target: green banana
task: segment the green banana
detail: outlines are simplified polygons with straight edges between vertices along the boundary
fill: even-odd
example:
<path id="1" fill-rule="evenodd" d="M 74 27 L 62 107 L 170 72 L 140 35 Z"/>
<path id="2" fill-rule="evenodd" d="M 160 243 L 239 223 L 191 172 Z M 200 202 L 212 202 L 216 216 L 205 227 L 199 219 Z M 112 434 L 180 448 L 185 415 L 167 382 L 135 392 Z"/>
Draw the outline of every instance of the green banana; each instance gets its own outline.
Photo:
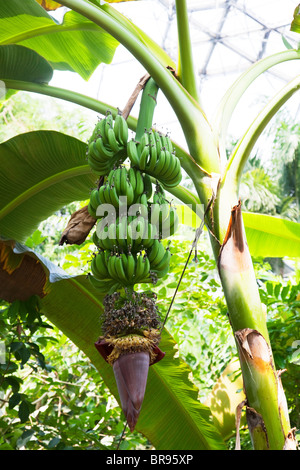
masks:
<path id="1" fill-rule="evenodd" d="M 92 206 L 94 210 L 96 210 L 100 204 L 99 195 L 98 189 L 94 189 L 91 191 L 90 198 L 91 206 Z"/>
<path id="2" fill-rule="evenodd" d="M 93 158 L 89 155 L 88 158 L 88 163 L 92 171 L 94 171 L 97 175 L 102 176 L 100 175 L 105 175 L 109 172 L 110 168 L 110 166 L 106 164 L 101 164 L 97 162 L 95 162 Z"/>
<path id="3" fill-rule="evenodd" d="M 103 138 L 98 138 L 95 142 L 95 147 L 102 158 L 111 159 L 115 154 L 116 153 L 107 146 L 104 143 Z"/>
<path id="4" fill-rule="evenodd" d="M 112 127 L 110 127 L 107 132 L 107 136 L 110 148 L 115 152 L 113 153 L 117 153 L 119 152 L 121 148 L 116 138 L 114 130 Z"/>
<path id="5" fill-rule="evenodd" d="M 104 251 L 103 251 L 99 253 L 98 253 L 95 258 L 96 268 L 98 272 L 104 279 L 109 277 L 107 268 L 106 263 L 106 255 Z"/>
<path id="6" fill-rule="evenodd" d="M 150 150 L 149 145 L 145 145 L 147 146 L 144 146 L 141 152 L 139 159 L 139 165 L 140 170 L 144 171 L 146 167 L 148 160 L 148 159 L 150 155 Z"/>
<path id="7" fill-rule="evenodd" d="M 96 126 L 96 138 L 103 138 L 105 135 L 105 131 L 106 119 L 102 117 Z"/>
<path id="8" fill-rule="evenodd" d="M 159 277 L 159 273 L 164 271 L 169 265 L 171 254 L 169 249 L 166 249 L 163 257 L 160 262 L 156 265 L 155 265 L 153 270 L 152 265 L 151 263 L 151 270 L 152 270 L 158 274 L 158 278 Z"/>
<path id="9" fill-rule="evenodd" d="M 112 281 L 106 281 L 108 280 L 103 281 L 95 279 L 92 275 L 89 275 L 88 278 L 91 284 L 94 288 L 98 290 L 99 293 L 107 294 L 112 287 L 115 286 L 117 287 L 116 282 L 111 280 Z"/>
<path id="10" fill-rule="evenodd" d="M 128 285 L 128 280 L 125 273 L 122 261 L 122 258 L 119 256 L 117 256 L 115 260 L 115 271 L 117 275 L 117 278 L 120 282 L 121 283 L 125 285 Z"/>
<path id="11" fill-rule="evenodd" d="M 133 189 L 134 192 L 136 189 L 136 172 L 134 168 L 130 167 L 129 171 L 128 172 L 128 177 Z"/>
<path id="12" fill-rule="evenodd" d="M 146 171 L 150 173 L 152 173 L 153 172 L 158 158 L 158 154 L 155 139 L 153 131 L 150 135 L 149 142 L 149 147 L 150 151 L 149 158 L 148 162 L 146 166 Z"/>
<path id="13" fill-rule="evenodd" d="M 145 281 L 149 274 L 151 268 L 149 259 L 148 259 L 147 255 L 144 255 L 144 260 L 143 258 L 144 264 L 144 271 L 143 276 L 141 280 L 142 282 L 146 282 Z"/>
<path id="14" fill-rule="evenodd" d="M 133 138 L 132 141 L 131 139 L 127 144 L 127 155 L 131 162 L 131 165 L 134 167 L 139 167 L 139 156 L 136 143 Z"/>
<path id="15" fill-rule="evenodd" d="M 166 156 L 166 152 L 163 150 L 160 151 L 159 156 L 155 167 L 154 170 L 156 176 L 159 180 L 159 177 L 161 173 L 162 168 L 164 167 Z"/>
<path id="16" fill-rule="evenodd" d="M 146 193 L 147 199 L 150 199 L 152 195 L 152 185 L 151 180 L 149 175 L 145 173 L 143 176 L 144 184 L 144 192 Z"/>
<path id="17" fill-rule="evenodd" d="M 132 282 L 135 272 L 136 264 L 134 256 L 130 253 L 128 253 L 127 258 L 127 269 L 126 269 L 129 282 Z"/>
<path id="18" fill-rule="evenodd" d="M 148 133 L 146 129 L 144 133 L 142 136 L 139 141 L 137 146 L 138 150 L 138 153 L 141 154 L 141 153 L 145 147 L 149 146 L 149 131 Z"/>
<path id="19" fill-rule="evenodd" d="M 148 201 L 146 193 L 144 192 L 140 197 L 139 201 L 140 205 L 140 206 L 144 206 L 147 209 L 143 209 L 143 207 L 141 207 L 141 213 L 145 218 L 148 212 Z"/>
<path id="20" fill-rule="evenodd" d="M 136 284 L 139 280 L 143 278 L 144 271 L 143 256 L 140 252 L 138 256 L 137 256 L 135 273 L 134 280 L 134 281 Z"/>
<path id="21" fill-rule="evenodd" d="M 105 265 L 102 265 L 99 261 L 100 254 L 98 254 L 92 259 L 91 266 L 91 270 L 93 275 L 96 279 L 101 280 L 109 278 L 109 275 L 105 267 Z"/>
<path id="22" fill-rule="evenodd" d="M 113 185 L 109 187 L 109 198 L 111 202 L 112 205 L 116 208 L 118 208 L 120 204 L 120 202 L 116 189 L 114 185 Z"/>
<path id="23" fill-rule="evenodd" d="M 114 127 L 114 131 L 117 139 L 120 145 L 122 146 L 126 146 L 128 138 L 128 126 L 126 121 L 122 115 L 118 113 L 115 119 Z"/>
<path id="24" fill-rule="evenodd" d="M 89 201 L 87 210 L 88 210 L 89 215 L 94 218 L 96 219 L 97 217 L 96 212 L 92 206 L 91 205 L 90 201 Z"/>
<path id="25" fill-rule="evenodd" d="M 104 132 L 102 135 L 103 141 L 105 145 L 105 146 L 110 147 L 108 135 L 108 131 L 113 127 L 113 117 L 111 112 L 109 111 L 107 111 L 104 121 Z"/>
<path id="26" fill-rule="evenodd" d="M 173 154 L 174 150 L 172 142 L 170 138 L 168 137 L 170 136 L 166 136 L 166 144 L 165 146 L 168 151 L 172 154 Z"/>
<path id="27" fill-rule="evenodd" d="M 128 280 L 127 273 L 127 263 L 128 265 L 127 255 L 125 253 L 121 253 L 120 258 L 121 256 L 123 268 L 127 278 Z"/>
<path id="28" fill-rule="evenodd" d="M 135 192 L 136 194 L 136 198 L 142 195 L 144 191 L 144 181 L 141 172 L 137 170 L 136 173 L 136 187 Z"/>
<path id="29" fill-rule="evenodd" d="M 160 214 L 160 204 L 158 203 L 151 203 L 150 206 L 150 211 L 149 218 L 151 222 L 152 225 L 157 226 L 158 226 L 159 222 Z"/>
<path id="30" fill-rule="evenodd" d="M 99 152 L 96 146 L 96 140 L 90 143 L 88 147 L 88 154 L 87 152 L 88 157 L 89 157 L 97 163 L 103 164 L 107 163 L 107 156 Z"/>
<path id="31" fill-rule="evenodd" d="M 157 154 L 158 156 L 161 151 L 163 146 L 162 147 L 161 137 L 160 133 L 156 131 L 154 131 L 155 143 L 156 141 L 156 144 Z"/>
<path id="32" fill-rule="evenodd" d="M 138 217 L 137 220 L 136 231 L 136 235 L 135 244 L 137 245 L 141 245 L 143 242 L 144 233 L 145 229 L 145 219 L 142 217 Z"/>
<path id="33" fill-rule="evenodd" d="M 135 195 L 132 184 L 131 184 L 129 180 L 127 181 L 126 192 L 127 202 L 127 206 L 131 206 L 133 203 L 135 199 Z"/>
<path id="34" fill-rule="evenodd" d="M 147 249 L 151 248 L 156 238 L 157 232 L 156 227 L 150 223 L 148 223 L 147 225 L 146 223 L 145 231 L 143 239 L 143 245 L 145 249 Z"/>
<path id="35" fill-rule="evenodd" d="M 120 185 L 120 195 L 125 196 L 126 196 L 127 184 L 127 172 L 126 167 L 121 167 Z"/>
<path id="36" fill-rule="evenodd" d="M 166 249 L 165 249 L 163 244 L 158 240 L 155 240 L 155 241 L 149 254 L 149 259 L 151 266 L 151 270 L 154 266 L 154 269 L 160 263 L 164 256 Z"/>
<path id="37" fill-rule="evenodd" d="M 172 180 L 172 176 L 175 172 L 176 168 L 176 163 L 177 165 L 176 159 L 177 157 L 169 152 L 170 151 L 166 150 L 167 162 L 161 172 L 161 180 L 166 181 Z"/>
<path id="38" fill-rule="evenodd" d="M 173 155 L 167 150 L 165 150 L 165 161 L 164 165 L 161 169 L 159 177 L 160 177 L 160 179 L 164 181 L 165 175 L 169 172 L 173 162 Z"/>
<path id="39" fill-rule="evenodd" d="M 108 261 L 108 265 L 107 266 L 109 274 L 112 279 L 119 280 L 116 270 L 115 261 L 116 263 L 116 255 L 111 255 Z"/>
<path id="40" fill-rule="evenodd" d="M 161 242 L 160 243 L 159 239 L 156 239 L 153 244 L 150 250 L 149 249 L 148 255 L 150 263 L 154 260 L 157 255 L 160 248 Z"/>

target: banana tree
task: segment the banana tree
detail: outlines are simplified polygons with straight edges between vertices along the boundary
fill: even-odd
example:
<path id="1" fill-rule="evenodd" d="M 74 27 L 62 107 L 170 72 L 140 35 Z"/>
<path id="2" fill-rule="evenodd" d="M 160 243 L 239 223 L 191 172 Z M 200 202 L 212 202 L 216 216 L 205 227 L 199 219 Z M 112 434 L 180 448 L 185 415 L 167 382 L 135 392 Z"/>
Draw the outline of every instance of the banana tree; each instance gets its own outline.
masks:
<path id="1" fill-rule="evenodd" d="M 84 95 L 48 85 L 55 69 L 74 71 L 87 80 L 100 62 L 110 63 L 118 44 L 122 44 L 146 70 L 157 90 L 164 94 L 176 114 L 186 140 L 188 152 L 173 142 L 181 166 L 193 182 L 195 191 L 191 192 L 179 185 L 165 188 L 195 212 L 199 203 L 204 206 L 205 220 L 228 308 L 228 315 L 238 350 L 246 399 L 241 406 L 245 406 L 248 425 L 254 449 L 296 449 L 296 441 L 290 423 L 279 371 L 276 371 L 266 324 L 266 316 L 261 303 L 246 235 L 250 236 L 249 245 L 266 256 L 299 256 L 299 225 L 263 216 L 263 220 L 254 214 L 242 214 L 242 204 L 239 198 L 239 185 L 244 166 L 257 140 L 273 116 L 300 87 L 299 76 L 295 78 L 267 103 L 227 158 L 225 145 L 228 125 L 234 109 L 249 86 L 258 76 L 277 64 L 300 58 L 300 52 L 292 49 L 272 55 L 254 64 L 235 82 L 222 99 L 212 122 L 208 122 L 198 94 L 193 64 L 186 0 L 176 0 L 178 35 L 178 59 L 177 64 L 145 33 L 106 2 L 101 6 L 97 0 L 61 0 L 60 5 L 50 2 L 53 8 L 64 6 L 68 8 L 61 23 L 56 22 L 35 0 L 13 0 L 0 4 L 0 80 L 10 92 L 20 90 L 47 95 L 69 101 L 104 115 L 109 111 L 115 120 L 119 111 L 110 105 Z M 34 293 L 40 296 L 43 308 L 49 318 L 79 346 L 91 359 L 114 394 L 119 398 L 111 367 L 95 350 L 99 312 L 103 309 L 103 296 L 82 277 L 70 277 L 20 245 L 39 223 L 56 210 L 73 201 L 86 199 L 96 179 L 86 159 L 86 144 L 68 136 L 48 131 L 36 131 L 18 136 L 0 145 L 1 166 L 4 176 L 1 180 L 1 272 L 2 280 L 1 297 L 9 301 Z M 157 449 L 226 449 L 221 437 L 211 422 L 209 409 L 197 401 L 197 391 L 188 378 L 189 368 L 174 355 L 175 342 L 164 328 L 159 348 L 166 353 L 163 361 L 150 366 L 146 394 L 136 428 L 147 436 Z M 154 111 L 149 100 L 145 107 L 142 103 L 139 119 L 129 115 L 126 120 L 128 127 L 139 135 L 142 128 L 151 126 Z M 33 286 L 28 280 L 20 287 L 22 268 L 24 273 L 32 273 Z M 300 14 L 295 10 L 295 25 Z"/>

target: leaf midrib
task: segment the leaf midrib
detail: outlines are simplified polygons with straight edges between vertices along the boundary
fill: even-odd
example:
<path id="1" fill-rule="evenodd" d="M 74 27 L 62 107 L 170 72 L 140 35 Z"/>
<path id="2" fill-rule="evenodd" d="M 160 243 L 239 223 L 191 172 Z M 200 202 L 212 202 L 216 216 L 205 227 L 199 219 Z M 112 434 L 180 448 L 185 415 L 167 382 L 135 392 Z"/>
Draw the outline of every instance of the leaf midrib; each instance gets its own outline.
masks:
<path id="1" fill-rule="evenodd" d="M 60 182 L 64 180 L 90 173 L 90 169 L 88 165 L 83 165 L 71 168 L 60 172 L 40 181 L 36 184 L 20 194 L 15 198 L 10 201 L 7 205 L 0 210 L 0 220 L 7 216 L 10 212 L 23 203 L 43 190 Z"/>
<path id="2" fill-rule="evenodd" d="M 12 36 L 4 41 L 0 41 L 0 45 L 16 44 L 33 38 L 47 34 L 59 33 L 75 31 L 96 31 L 101 32 L 101 30 L 96 24 L 86 22 L 82 22 L 75 25 L 69 25 L 67 26 L 63 24 L 53 24 L 45 26 L 21 33 L 17 35 Z"/>
<path id="3" fill-rule="evenodd" d="M 199 428 L 199 427 L 192 418 L 190 414 L 182 404 L 182 403 L 175 393 L 173 391 L 168 384 L 168 382 L 164 379 L 162 374 L 160 374 L 153 366 L 153 370 L 158 379 L 162 384 L 163 387 L 168 390 L 169 395 L 171 395 L 173 399 L 173 401 L 177 404 L 177 408 L 182 410 L 182 413 L 187 417 L 187 421 L 189 421 L 191 425 L 195 430 L 195 434 L 197 434 L 200 438 L 201 442 L 202 442 L 205 449 L 210 449 L 209 443 L 208 442 Z"/>

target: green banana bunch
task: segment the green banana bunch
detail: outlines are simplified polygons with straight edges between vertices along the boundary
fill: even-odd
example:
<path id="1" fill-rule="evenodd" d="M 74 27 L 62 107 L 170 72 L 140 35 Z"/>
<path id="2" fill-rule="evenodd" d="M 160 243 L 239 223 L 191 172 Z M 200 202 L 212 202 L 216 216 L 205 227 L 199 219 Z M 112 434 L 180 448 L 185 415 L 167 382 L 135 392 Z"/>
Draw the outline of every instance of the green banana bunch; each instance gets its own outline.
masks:
<path id="1" fill-rule="evenodd" d="M 168 272 L 171 255 L 169 248 L 165 248 L 161 241 L 156 239 L 153 244 L 151 249 L 148 255 L 151 269 L 151 273 L 153 273 L 158 277 L 156 278 L 161 278 L 165 276 Z"/>
<path id="2" fill-rule="evenodd" d="M 145 173 L 154 177 L 160 181 L 166 187 L 170 188 L 178 185 L 182 178 L 180 162 L 174 151 L 170 138 L 155 131 L 150 130 L 145 132 L 142 137 L 140 143 L 133 140 L 129 141 L 127 145 L 127 155 L 131 162 L 132 166 L 138 168 Z"/>
<path id="3" fill-rule="evenodd" d="M 119 283 L 114 280 L 100 280 L 96 279 L 93 275 L 89 275 L 88 277 L 89 281 L 94 288 L 97 289 L 98 293 L 105 294 L 103 295 L 109 294 L 115 292 L 122 287 Z"/>
<path id="4" fill-rule="evenodd" d="M 105 250 L 107 251 L 101 251 L 96 254 L 93 258 L 91 264 L 91 271 L 94 277 L 98 280 L 107 280 L 111 279 L 107 269 L 107 264 L 110 253 L 109 250 Z"/>
<path id="5" fill-rule="evenodd" d="M 90 199 L 88 205 L 88 211 L 91 216 L 95 218 L 98 218 L 96 214 L 98 206 L 101 204 L 99 197 L 98 189 L 93 189 L 90 194 Z"/>
<path id="6" fill-rule="evenodd" d="M 142 252 L 135 255 L 129 252 L 128 254 L 114 255 L 114 254 L 109 257 L 107 267 L 110 277 L 121 284 L 126 287 L 133 286 L 138 283 L 151 282 L 150 273 L 150 263 L 148 258 L 146 254 L 143 255 Z"/>
<path id="7" fill-rule="evenodd" d="M 149 206 L 149 220 L 152 224 L 156 226 L 159 238 L 163 239 L 173 235 L 176 231 L 179 224 L 179 220 L 178 215 L 175 208 L 167 201 L 165 197 L 165 193 L 162 187 L 158 184 L 155 192 L 153 198 L 153 202 Z"/>
<path id="8" fill-rule="evenodd" d="M 119 113 L 116 117 L 114 122 L 111 112 L 107 112 L 106 116 L 97 123 L 88 144 L 87 156 L 89 165 L 93 171 L 99 175 L 107 175 L 112 167 L 117 164 L 124 161 L 127 157 L 126 150 L 128 135 L 128 126 L 126 121 Z"/>
<path id="9" fill-rule="evenodd" d="M 111 204 L 116 208 L 126 205 L 129 206 L 137 202 L 138 198 L 143 195 L 145 188 L 144 179 L 140 171 L 133 168 L 127 170 L 125 166 L 120 166 L 109 172 L 107 179 L 104 185 L 99 188 L 99 196 L 100 204 Z M 126 197 L 128 199 L 121 199 L 120 196 Z M 149 188 L 147 188 L 148 193 L 149 195 Z"/>
<path id="10" fill-rule="evenodd" d="M 106 225 L 104 221 L 97 226 L 97 230 L 93 235 L 93 243 L 101 250 L 108 250 L 117 254 L 120 253 L 136 253 L 142 249 L 146 249 L 150 248 L 158 236 L 156 227 L 154 226 L 141 216 L 118 217 L 115 222 Z"/>

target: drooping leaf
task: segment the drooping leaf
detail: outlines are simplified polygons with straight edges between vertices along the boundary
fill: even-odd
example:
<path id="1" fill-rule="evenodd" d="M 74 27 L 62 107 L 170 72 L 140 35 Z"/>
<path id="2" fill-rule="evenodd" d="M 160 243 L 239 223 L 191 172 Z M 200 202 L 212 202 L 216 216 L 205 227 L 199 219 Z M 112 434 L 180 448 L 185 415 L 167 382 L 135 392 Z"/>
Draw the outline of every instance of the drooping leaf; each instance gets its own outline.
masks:
<path id="1" fill-rule="evenodd" d="M 247 160 L 255 144 L 272 118 L 280 109 L 300 88 L 300 80 L 299 76 L 297 76 L 284 86 L 264 107 L 251 124 L 248 129 L 238 142 L 233 150 L 226 166 L 223 189 L 224 187 L 223 197 L 227 196 L 226 192 L 238 191 L 238 188 L 242 173 Z"/>
<path id="2" fill-rule="evenodd" d="M 18 0 L 11 0 L 7 2 L 0 2 L 0 44 L 19 44 L 34 50 L 50 62 L 54 69 L 74 71 L 87 80 L 101 62 L 110 63 L 118 43 L 113 37 L 84 17 L 73 11 L 68 11 L 64 16 L 62 23 L 56 21 L 34 0 L 29 0 L 25 2 Z"/>
<path id="3" fill-rule="evenodd" d="M 156 449 L 188 450 L 199 449 L 226 450 L 219 433 L 211 422 L 211 415 L 209 409 L 198 401 L 198 390 L 189 379 L 190 369 L 177 355 L 177 345 L 165 329 L 162 335 L 160 347 L 166 354 L 163 360 L 150 367 L 145 397 L 136 429 L 144 434 L 152 443 Z M 99 295 L 85 276 L 71 277 L 54 264 L 35 254 L 26 247 L 16 243 L 12 252 L 11 243 L 3 242 L 9 252 L 9 257 L 14 265 L 21 264 L 20 260 L 16 261 L 15 258 L 31 257 L 44 268 L 47 279 L 45 290 L 47 294 L 41 300 L 41 309 L 44 314 L 85 353 L 95 366 L 112 393 L 119 399 L 112 368 L 102 357 L 95 348 L 94 344 L 101 332 L 99 318 L 102 311 L 102 304 L 103 294 Z M 16 285 L 16 293 L 20 286 Z"/>
<path id="4" fill-rule="evenodd" d="M 13 45 L 8 45 L 0 46 L 0 80 L 7 79 L 22 80 L 37 83 L 48 83 L 52 78 L 53 74 L 53 70 L 49 63 L 42 57 L 34 51 L 23 46 L 11 44 Z"/>
<path id="5" fill-rule="evenodd" d="M 97 178 L 91 172 L 86 160 L 86 144 L 75 138 L 53 131 L 35 131 L 19 135 L 5 142 L 0 144 L 0 166 L 1 170 L 0 189 L 1 196 L 0 219 L 0 229 L 1 235 L 21 241 L 25 241 L 28 236 L 35 230 L 41 221 L 45 219 L 64 206 L 74 201 L 88 199 L 91 188 L 95 186 Z"/>
<path id="6" fill-rule="evenodd" d="M 300 60 L 300 51 L 294 50 L 288 50 L 274 54 L 262 59 L 255 63 L 244 72 L 233 84 L 226 92 L 219 104 L 214 117 L 212 125 L 218 142 L 221 154 L 225 154 L 226 147 L 225 149 L 227 131 L 235 109 L 240 100 L 249 87 L 258 77 L 269 69 L 283 62 L 291 60 Z"/>
<path id="7" fill-rule="evenodd" d="M 57 1 L 49 0 L 35 0 L 47 11 L 53 11 L 61 7 L 62 5 L 56 2 Z"/>

